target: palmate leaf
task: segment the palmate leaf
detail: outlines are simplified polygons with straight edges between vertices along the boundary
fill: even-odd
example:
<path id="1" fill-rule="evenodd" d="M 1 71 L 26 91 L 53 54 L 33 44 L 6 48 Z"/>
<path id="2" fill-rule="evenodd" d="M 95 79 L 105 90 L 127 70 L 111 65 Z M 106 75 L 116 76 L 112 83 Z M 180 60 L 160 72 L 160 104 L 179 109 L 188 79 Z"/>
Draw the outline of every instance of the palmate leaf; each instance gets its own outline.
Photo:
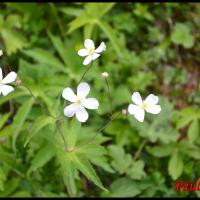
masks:
<path id="1" fill-rule="evenodd" d="M 68 33 L 70 33 L 79 28 L 89 23 L 93 23 L 98 20 L 108 12 L 114 5 L 114 3 L 89 3 L 85 5 L 85 12 L 84 12 L 76 17 L 73 21 L 70 22 L 69 27 Z"/>
<path id="2" fill-rule="evenodd" d="M 83 141 L 81 139 L 81 144 L 77 141 L 79 134 L 83 134 L 80 128 L 80 124 L 76 120 L 72 120 L 69 124 L 67 122 L 62 128 L 63 134 L 65 135 L 65 139 L 67 139 L 67 145 L 68 151 L 60 149 L 56 156 L 61 167 L 61 171 L 64 179 L 65 185 L 67 186 L 70 196 L 75 195 L 76 191 L 75 180 L 76 176 L 78 179 L 78 171 L 84 175 L 97 186 L 104 190 L 106 190 L 102 184 L 92 165 L 92 164 L 100 167 L 110 172 L 114 172 L 109 165 L 105 156 L 106 152 L 104 148 L 100 144 L 99 139 L 96 138 L 92 141 L 87 138 Z M 57 138 L 60 142 L 61 145 L 61 138 Z"/>

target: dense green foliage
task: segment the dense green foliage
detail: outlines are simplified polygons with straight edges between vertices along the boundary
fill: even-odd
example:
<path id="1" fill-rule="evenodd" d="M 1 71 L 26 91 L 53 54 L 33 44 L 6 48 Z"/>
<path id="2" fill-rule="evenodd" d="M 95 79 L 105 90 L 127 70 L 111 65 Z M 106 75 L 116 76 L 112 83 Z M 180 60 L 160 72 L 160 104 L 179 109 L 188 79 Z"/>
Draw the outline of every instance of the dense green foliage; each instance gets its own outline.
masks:
<path id="1" fill-rule="evenodd" d="M 200 191 L 174 191 L 173 186 L 175 180 L 197 180 L 200 176 L 200 124 L 200 56 L 200 8 L 198 4 L 164 3 L 57 3 L 0 3 L 0 49 L 4 50 L 4 54 L 0 59 L 0 63 L 5 75 L 11 70 L 18 72 L 18 78 L 23 82 L 15 90 L 7 96 L 0 96 L 0 197 L 28 197 L 32 196 L 49 197 L 82 196 L 97 197 L 148 197 L 185 196 L 189 197 L 200 196 Z M 78 82 L 87 67 L 82 64 L 83 60 L 77 53 L 86 38 L 92 38 L 97 45 L 102 41 L 106 42 L 107 49 L 104 53 L 93 65 L 83 79 L 91 85 L 91 96 L 97 98 L 100 103 L 98 111 L 89 111 L 89 120 L 81 125 L 75 118 L 69 119 L 63 116 L 63 107 L 68 104 L 60 95 L 65 87 L 76 88 Z M 159 115 L 147 114 L 143 123 L 138 122 L 132 115 L 118 114 L 131 103 L 131 96 L 134 91 L 139 91 L 145 98 L 150 92 L 160 97 L 159 103 L 163 109 Z M 110 118 L 110 107 L 106 84 L 100 73 L 105 71 L 110 74 L 108 79 L 112 96 L 114 120 L 105 127 Z M 60 134 L 64 133 L 67 145 L 66 150 Z M 25 86 L 33 92 L 32 96 Z M 102 126 L 102 131 L 98 132 Z"/>

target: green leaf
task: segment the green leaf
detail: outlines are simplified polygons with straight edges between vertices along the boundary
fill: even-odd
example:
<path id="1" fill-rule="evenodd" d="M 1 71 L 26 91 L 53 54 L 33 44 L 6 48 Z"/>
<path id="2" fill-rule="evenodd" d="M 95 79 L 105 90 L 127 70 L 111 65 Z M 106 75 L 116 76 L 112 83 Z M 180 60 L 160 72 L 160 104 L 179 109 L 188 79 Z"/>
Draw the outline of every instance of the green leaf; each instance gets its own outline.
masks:
<path id="1" fill-rule="evenodd" d="M 81 158 L 81 157 L 74 154 L 73 155 L 73 161 L 77 169 L 81 171 L 84 175 L 96 185 L 102 189 L 103 190 L 107 191 L 106 187 L 105 189 L 101 182 L 98 176 L 90 163 L 87 159 L 83 158 Z"/>
<path id="2" fill-rule="evenodd" d="M 63 179 L 64 182 L 70 195 L 71 196 L 75 196 L 77 192 L 75 181 L 75 176 L 77 172 L 77 169 L 75 167 L 73 161 L 72 163 L 71 154 L 69 153 L 65 153 L 65 152 L 61 150 L 62 151 L 58 151 L 57 156 L 59 162 L 61 167 L 61 171 Z"/>
<path id="3" fill-rule="evenodd" d="M 108 147 L 109 151 L 109 155 L 112 157 L 113 161 L 111 163 L 112 167 L 116 170 L 121 174 L 125 173 L 129 168 L 131 165 L 133 161 L 131 155 L 129 154 L 125 154 L 125 152 L 123 148 L 119 146 L 115 145 L 111 145 Z"/>
<path id="4" fill-rule="evenodd" d="M 53 68 L 63 72 L 66 72 L 66 68 L 65 67 L 53 54 L 46 50 L 39 48 L 34 48 L 34 49 L 23 51 L 23 53 L 31 57 L 38 62 L 44 64 L 46 64 L 52 67 Z"/>
<path id="5" fill-rule="evenodd" d="M 31 132 L 26 141 L 25 142 L 24 147 L 26 147 L 28 143 L 29 143 L 32 138 L 33 137 L 43 128 L 46 126 L 48 126 L 50 124 L 55 123 L 55 119 L 51 118 L 53 117 L 45 116 L 41 116 L 37 119 L 36 120 L 32 126 L 31 131 L 29 132 Z"/>
<path id="6" fill-rule="evenodd" d="M 171 38 L 172 42 L 176 43 L 174 44 L 179 44 L 184 46 L 186 48 L 191 48 L 193 46 L 194 42 L 194 40 L 189 28 L 186 24 L 182 23 L 176 23 L 174 27 L 174 29 L 172 33 Z"/>
<path id="7" fill-rule="evenodd" d="M 79 28 L 87 24 L 91 24 L 96 22 L 97 21 L 107 13 L 114 5 L 114 3 L 88 3 L 85 5 L 85 9 L 83 13 L 77 16 L 74 20 L 69 23 L 69 27 L 68 33 L 70 33 Z"/>
<path id="8" fill-rule="evenodd" d="M 138 161 L 134 161 L 132 164 L 131 168 L 129 170 L 128 168 L 127 174 L 133 179 L 139 180 L 143 178 L 146 174 L 144 171 L 144 162 L 141 160 L 136 160 Z"/>
<path id="9" fill-rule="evenodd" d="M 166 157 L 172 154 L 174 150 L 174 149 L 173 145 L 168 145 L 164 146 L 157 146 L 150 148 L 151 147 L 147 147 L 148 150 L 153 156 L 161 158 L 164 157 Z"/>
<path id="10" fill-rule="evenodd" d="M 120 48 L 117 37 L 113 31 L 113 29 L 107 22 L 103 21 L 98 21 L 96 22 L 99 26 L 105 33 L 109 39 L 118 56 L 120 58 L 122 58 L 123 57 L 121 48 Z"/>
<path id="11" fill-rule="evenodd" d="M 31 165 L 27 173 L 29 174 L 33 171 L 34 171 L 43 166 L 56 154 L 56 150 L 55 146 L 49 145 L 51 144 L 47 144 L 43 146 L 42 147 L 36 154 L 33 159 L 31 163 Z"/>
<path id="12" fill-rule="evenodd" d="M 134 181 L 130 179 L 126 178 L 120 178 L 116 180 L 115 180 L 112 184 L 110 188 L 110 192 L 108 193 L 104 193 L 104 196 L 109 197 L 119 198 L 120 197 L 134 197 L 139 194 L 140 194 L 141 191 L 140 190 L 137 183 Z"/>
<path id="13" fill-rule="evenodd" d="M 0 129 L 1 129 L 10 116 L 11 113 L 8 113 L 4 114 L 2 117 L 1 115 L 0 122 Z"/>
<path id="14" fill-rule="evenodd" d="M 59 37 L 52 35 L 49 31 L 48 36 L 50 37 L 51 41 L 59 54 L 59 55 L 65 64 L 67 65 L 69 64 L 68 62 L 67 55 L 66 57 L 67 53 L 68 53 L 64 44 L 60 38 L 61 37 Z"/>
<path id="15" fill-rule="evenodd" d="M 182 174 L 183 170 L 183 161 L 181 155 L 178 151 L 175 151 L 172 155 L 169 161 L 168 168 L 169 175 L 174 179 L 172 180 L 175 180 Z"/>
<path id="16" fill-rule="evenodd" d="M 198 119 L 197 119 L 193 121 L 190 126 L 188 130 L 188 137 L 189 141 L 193 143 L 194 142 L 196 141 L 199 135 L 199 123 Z"/>
<path id="17" fill-rule="evenodd" d="M 13 124 L 12 125 L 13 141 L 13 146 L 14 150 L 16 150 L 15 147 L 16 140 L 18 135 L 20 132 L 27 117 L 30 111 L 33 104 L 34 100 L 33 98 L 29 98 L 27 101 L 23 102 L 22 106 L 19 108 L 14 118 Z"/>

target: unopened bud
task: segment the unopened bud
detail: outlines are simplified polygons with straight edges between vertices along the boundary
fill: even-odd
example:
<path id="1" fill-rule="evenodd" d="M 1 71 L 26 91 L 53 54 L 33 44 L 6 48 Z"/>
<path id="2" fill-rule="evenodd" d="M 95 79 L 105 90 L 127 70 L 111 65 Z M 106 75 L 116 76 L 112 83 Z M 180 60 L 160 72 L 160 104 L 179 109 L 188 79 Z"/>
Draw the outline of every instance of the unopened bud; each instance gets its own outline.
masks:
<path id="1" fill-rule="evenodd" d="M 110 75 L 106 72 L 103 72 L 102 75 L 102 77 L 106 78 L 107 77 Z"/>
<path id="2" fill-rule="evenodd" d="M 122 109 L 122 114 L 126 115 L 127 113 L 127 109 Z"/>
<path id="3" fill-rule="evenodd" d="M 19 86 L 20 85 L 22 81 L 19 79 L 17 80 L 16 81 L 16 85 Z"/>

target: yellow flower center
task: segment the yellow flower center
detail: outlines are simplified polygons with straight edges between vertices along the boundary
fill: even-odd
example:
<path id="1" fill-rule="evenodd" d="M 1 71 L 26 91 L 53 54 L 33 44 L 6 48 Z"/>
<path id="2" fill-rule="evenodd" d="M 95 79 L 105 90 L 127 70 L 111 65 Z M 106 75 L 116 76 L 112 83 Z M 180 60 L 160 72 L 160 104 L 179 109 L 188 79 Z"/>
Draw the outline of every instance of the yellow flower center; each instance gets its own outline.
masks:
<path id="1" fill-rule="evenodd" d="M 143 101 L 142 107 L 143 109 L 147 109 L 147 105 L 146 102 Z"/>
<path id="2" fill-rule="evenodd" d="M 89 52 L 90 54 L 94 53 L 95 48 L 94 50 L 94 48 L 89 48 Z"/>
<path id="3" fill-rule="evenodd" d="M 77 98 L 76 103 L 80 105 L 81 104 L 81 100 L 79 98 L 78 100 Z"/>

